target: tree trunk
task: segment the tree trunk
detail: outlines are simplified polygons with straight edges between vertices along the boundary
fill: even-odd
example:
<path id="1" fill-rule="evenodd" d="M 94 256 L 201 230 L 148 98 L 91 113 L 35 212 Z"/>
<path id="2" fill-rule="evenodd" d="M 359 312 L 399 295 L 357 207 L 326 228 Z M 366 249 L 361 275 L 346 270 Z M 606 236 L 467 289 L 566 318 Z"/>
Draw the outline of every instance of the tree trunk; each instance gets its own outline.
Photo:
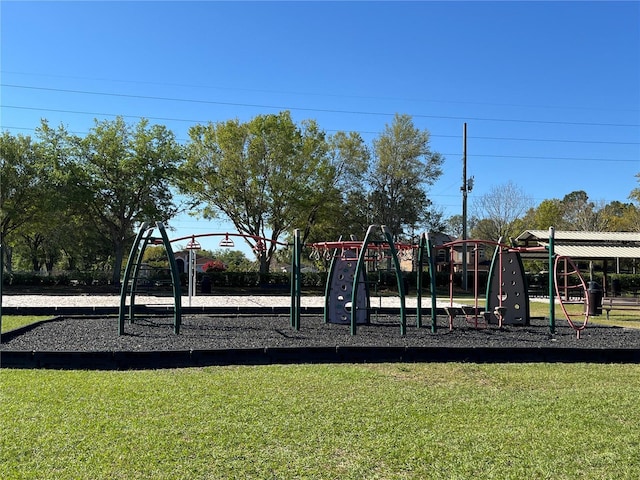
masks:
<path id="1" fill-rule="evenodd" d="M 121 283 L 121 272 L 123 264 L 124 252 L 124 245 L 121 241 L 114 244 L 114 262 L 112 276 L 112 284 L 116 286 L 120 287 Z"/>
<path id="2" fill-rule="evenodd" d="M 267 253 L 266 251 L 264 252 L 260 252 L 259 259 L 259 273 L 264 274 L 270 273 L 269 272 L 269 265 L 270 267 L 267 257 Z"/>
<path id="3" fill-rule="evenodd" d="M 12 253 L 13 253 L 12 249 L 13 248 L 4 243 L 2 247 L 4 254 L 4 267 L 7 273 L 12 273 Z"/>

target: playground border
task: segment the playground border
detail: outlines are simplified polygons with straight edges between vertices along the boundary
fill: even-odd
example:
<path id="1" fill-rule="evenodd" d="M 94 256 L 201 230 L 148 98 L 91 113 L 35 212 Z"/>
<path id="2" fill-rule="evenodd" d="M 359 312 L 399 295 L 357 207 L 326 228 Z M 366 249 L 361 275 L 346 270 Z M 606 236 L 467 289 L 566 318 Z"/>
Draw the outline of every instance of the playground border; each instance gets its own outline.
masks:
<path id="1" fill-rule="evenodd" d="M 40 369 L 135 370 L 237 365 L 381 363 L 444 363 L 449 362 L 472 363 L 595 363 L 640 364 L 640 348 L 528 347 L 513 348 L 472 346 L 468 347 L 364 346 L 330 346 L 324 347 L 278 347 L 174 350 L 162 351 L 26 351 L 0 350 L 0 368 Z M 42 315 L 58 317 L 87 316 L 118 316 L 119 306 L 113 305 L 88 304 L 71 306 L 31 305 L 3 306 L 3 315 Z M 263 316 L 268 315 L 289 316 L 290 306 L 277 305 L 271 306 L 263 305 L 255 306 L 244 304 L 231 306 L 211 305 L 183 307 L 183 315 Z M 138 314 L 169 316 L 175 307 L 170 304 L 157 305 L 136 305 L 135 310 Z M 321 315 L 325 308 L 317 306 L 304 306 L 299 308 L 302 315 Z M 1 334 L 3 342 L 33 327 L 36 323 Z M 372 313 L 387 314 L 397 314 L 398 307 L 372 307 Z M 417 308 L 408 307 L 405 312 L 410 316 L 417 316 Z M 437 315 L 447 315 L 443 308 L 437 307 Z M 430 308 L 422 308 L 424 314 L 430 313 Z"/>
<path id="2" fill-rule="evenodd" d="M 28 351 L 0 350 L 0 368 L 79 370 L 138 370 L 241 365 L 245 366 L 258 365 L 396 363 L 549 363 L 640 364 L 640 348 L 528 347 L 491 347 L 473 346 L 469 347 L 365 346 L 334 346 L 310 347 L 276 347 L 135 351 Z M 190 313 L 201 313 L 205 310 L 227 315 L 231 313 L 245 316 L 249 314 L 287 314 L 287 307 L 252 307 L 250 313 L 246 307 L 195 307 Z M 1 338 L 8 340 L 33 328 L 43 322 L 37 322 L 5 333 Z M 57 310 L 74 310 L 75 314 L 84 314 L 91 307 L 62 307 Z M 92 312 L 97 315 L 96 310 L 107 310 L 116 315 L 116 307 L 96 307 Z M 308 310 L 316 314 L 322 309 L 309 306 Z M 171 306 L 161 309 L 166 315 Z M 66 317 L 58 311 L 57 317 Z M 13 307 L 23 310 L 28 307 Z"/>
<path id="3" fill-rule="evenodd" d="M 242 365 L 247 366 L 264 365 L 313 364 L 410 363 L 553 363 L 640 364 L 640 349 L 547 348 L 436 347 L 371 347 L 337 346 L 333 347 L 262 348 L 164 351 L 104 351 L 90 352 L 0 351 L 0 368 L 31 369 L 90 370 L 133 370 Z"/>

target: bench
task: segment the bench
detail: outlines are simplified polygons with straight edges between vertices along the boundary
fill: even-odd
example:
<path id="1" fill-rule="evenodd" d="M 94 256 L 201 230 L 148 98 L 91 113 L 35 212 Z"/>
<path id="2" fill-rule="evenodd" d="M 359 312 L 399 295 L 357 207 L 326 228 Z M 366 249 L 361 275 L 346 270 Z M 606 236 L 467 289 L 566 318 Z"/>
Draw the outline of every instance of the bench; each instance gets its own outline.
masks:
<path id="1" fill-rule="evenodd" d="M 621 301 L 614 302 L 612 298 L 607 299 L 603 299 L 602 304 L 602 309 L 606 311 L 606 317 L 608 321 L 611 310 L 618 311 L 636 311 L 640 312 L 640 302 L 635 298 L 635 303 L 629 302 L 619 302 Z"/>

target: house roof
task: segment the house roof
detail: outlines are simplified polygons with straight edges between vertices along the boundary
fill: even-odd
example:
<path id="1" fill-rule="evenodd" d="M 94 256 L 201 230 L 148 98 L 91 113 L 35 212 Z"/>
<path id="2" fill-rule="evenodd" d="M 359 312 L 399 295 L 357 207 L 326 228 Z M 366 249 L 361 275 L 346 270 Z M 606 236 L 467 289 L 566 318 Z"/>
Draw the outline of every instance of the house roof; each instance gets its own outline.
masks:
<path id="1" fill-rule="evenodd" d="M 634 232 L 602 232 L 580 231 L 554 231 L 554 251 L 557 255 L 566 256 L 578 259 L 589 259 L 640 258 L 640 233 Z M 516 242 L 519 246 L 532 247 L 541 246 L 547 248 L 549 243 L 549 230 L 527 230 L 516 238 Z M 530 258 L 534 257 L 541 258 L 546 255 L 544 251 L 534 253 L 522 253 L 523 258 Z"/>

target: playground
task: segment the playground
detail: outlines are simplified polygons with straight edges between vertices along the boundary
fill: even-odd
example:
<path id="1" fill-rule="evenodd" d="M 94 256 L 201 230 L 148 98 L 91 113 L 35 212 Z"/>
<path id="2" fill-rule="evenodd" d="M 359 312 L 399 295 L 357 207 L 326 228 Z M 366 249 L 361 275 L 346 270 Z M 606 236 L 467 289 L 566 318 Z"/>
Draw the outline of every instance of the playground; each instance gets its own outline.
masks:
<path id="1" fill-rule="evenodd" d="M 62 309 L 59 317 L 16 330 L 2 335 L 3 366 L 30 368 L 82 368 L 123 369 L 238 364 L 392 362 L 640 362 L 640 330 L 588 324 L 591 313 L 602 312 L 601 298 L 593 298 L 572 259 L 553 254 L 553 230 L 550 234 L 549 264 L 553 277 L 549 282 L 548 316 L 532 317 L 520 254 L 525 250 L 497 242 L 472 241 L 443 244 L 436 248 L 450 250 L 450 258 L 461 245 L 477 253 L 481 245 L 494 247 L 484 298 L 480 299 L 477 254 L 470 298 L 460 304 L 455 298 L 451 268 L 448 300 L 436 299 L 435 275 L 430 275 L 430 285 L 422 285 L 422 270 L 435 271 L 430 238 L 424 233 L 417 245 L 395 243 L 384 226 L 370 226 L 365 239 L 311 244 L 311 255 L 330 261 L 325 297 L 316 298 L 313 307 L 303 305 L 300 284 L 300 258 L 302 246 L 296 230 L 292 247 L 291 294 L 286 306 L 264 307 L 249 296 L 243 305 L 233 308 L 206 308 L 191 306 L 194 285 L 188 284 L 189 307 L 182 307 L 183 296 L 170 244 L 162 223 L 141 228 L 126 267 L 118 309 L 95 309 L 93 315 L 66 315 Z M 172 269 L 173 293 L 163 305 L 141 304 L 135 288 L 141 259 L 147 244 L 165 244 Z M 382 296 L 372 300 L 367 277 L 371 262 L 388 263 L 398 282 L 392 307 L 382 307 Z M 409 305 L 399 261 L 408 252 L 414 253 L 418 271 L 416 292 Z M 578 301 L 585 307 L 577 317 L 568 307 Z M 566 318 L 556 318 L 556 306 Z M 161 238 L 151 235 L 158 227 Z M 194 278 L 190 260 L 189 280 Z"/>
<path id="2" fill-rule="evenodd" d="M 454 328 L 450 331 L 448 315 L 437 315 L 438 328 L 434 334 L 429 328 L 418 328 L 410 321 L 405 335 L 398 335 L 398 313 L 374 313 L 369 324 L 359 326 L 357 335 L 351 335 L 348 326 L 325 322 L 321 311 L 315 307 L 316 314 L 304 314 L 300 330 L 291 329 L 288 314 L 184 314 L 180 335 L 173 333 L 173 316 L 156 316 L 141 318 L 126 326 L 127 335 L 117 335 L 117 318 L 113 316 L 82 316 L 64 317 L 44 322 L 4 335 L 0 350 L 3 367 L 46 368 L 130 369 L 242 364 L 425 362 L 476 362 L 480 363 L 543 362 L 639 363 L 640 359 L 640 330 L 590 324 L 579 340 L 568 323 L 559 321 L 554 334 L 550 334 L 545 319 L 532 319 L 529 326 L 513 326 L 477 328 L 462 316 L 454 318 Z"/>

